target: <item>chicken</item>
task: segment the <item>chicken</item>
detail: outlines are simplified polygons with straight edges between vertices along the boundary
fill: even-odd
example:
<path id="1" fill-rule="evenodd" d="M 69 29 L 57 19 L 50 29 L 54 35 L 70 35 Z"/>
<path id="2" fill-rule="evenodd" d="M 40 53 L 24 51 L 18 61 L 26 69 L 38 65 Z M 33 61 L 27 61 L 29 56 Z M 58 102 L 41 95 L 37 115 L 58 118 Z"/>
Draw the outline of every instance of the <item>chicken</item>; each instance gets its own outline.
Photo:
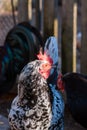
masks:
<path id="1" fill-rule="evenodd" d="M 25 65 L 29 62 L 38 58 L 35 56 L 38 54 L 40 49 L 43 45 L 43 39 L 41 35 L 37 29 L 29 24 L 29 22 L 23 22 L 21 23 L 20 23 L 11 29 L 8 33 L 5 40 L 4 45 L 3 47 L 0 47 L 0 94 L 6 93 L 11 90 L 16 80 L 17 74 L 18 76 L 20 72 Z M 36 37 L 36 42 L 35 40 Z"/>
<path id="2" fill-rule="evenodd" d="M 62 76 L 61 73 L 58 78 L 58 88 L 63 91 L 65 90 L 67 97 L 67 103 L 71 113 L 74 119 L 81 125 L 86 128 L 87 128 L 87 75 L 82 74 L 78 73 L 68 73 Z"/>
<path id="3" fill-rule="evenodd" d="M 9 120 L 11 127 L 11 129 L 15 129 L 22 130 L 22 129 L 27 130 L 40 130 L 40 129 L 44 130 L 48 130 L 48 129 L 50 125 L 52 113 L 51 115 L 51 104 L 50 100 L 49 89 L 46 80 L 48 78 L 52 64 L 51 60 L 49 60 L 49 62 L 45 60 L 44 61 L 42 60 L 37 60 L 32 62 L 31 62 L 25 66 L 21 73 L 19 77 L 18 86 L 18 95 L 14 100 L 12 104 L 12 107 L 9 116 Z M 42 55 L 39 55 L 39 58 L 41 59 Z"/>
<path id="4" fill-rule="evenodd" d="M 57 129 L 62 130 L 64 129 L 64 102 L 61 94 L 60 91 L 57 90 L 57 81 L 58 73 L 60 72 L 58 72 L 60 68 L 59 67 L 59 63 L 58 50 L 58 46 L 57 39 L 53 36 L 52 36 L 48 38 L 45 44 L 44 50 L 48 56 L 50 56 L 52 58 L 54 67 L 52 67 L 51 72 L 48 79 L 47 78 L 47 82 L 51 90 L 52 96 L 53 97 L 52 102 L 53 106 L 52 104 L 52 109 L 53 115 L 55 115 L 53 120 L 59 121 L 58 127 L 59 126 Z M 53 113 L 55 112 L 56 114 Z M 54 129 L 53 127 L 52 130 Z"/>
<path id="5" fill-rule="evenodd" d="M 59 102 L 60 104 L 60 100 L 58 100 L 58 95 L 56 88 L 55 90 L 55 85 L 48 85 L 47 80 L 48 79 L 51 72 L 52 67 L 54 67 L 53 62 L 53 60 L 49 57 L 51 56 L 47 56 L 46 53 L 43 55 L 40 53 L 38 56 L 38 60 L 33 61 L 29 63 L 24 67 L 19 76 L 18 85 L 18 93 L 17 97 L 13 100 L 13 102 L 11 106 L 10 112 L 8 117 L 10 126 L 11 126 L 11 130 L 63 130 L 63 127 L 61 127 L 62 123 L 61 123 L 63 115 L 62 110 L 60 107 Z"/>

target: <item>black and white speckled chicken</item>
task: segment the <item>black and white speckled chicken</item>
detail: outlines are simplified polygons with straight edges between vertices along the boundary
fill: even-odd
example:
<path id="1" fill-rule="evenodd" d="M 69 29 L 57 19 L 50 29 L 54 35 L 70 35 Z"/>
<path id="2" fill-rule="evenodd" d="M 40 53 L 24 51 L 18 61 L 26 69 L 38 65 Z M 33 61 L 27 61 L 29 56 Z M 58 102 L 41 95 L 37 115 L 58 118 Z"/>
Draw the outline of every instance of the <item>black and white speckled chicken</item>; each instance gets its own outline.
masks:
<path id="1" fill-rule="evenodd" d="M 9 115 L 9 123 L 11 127 L 11 130 L 63 130 L 64 128 L 63 120 L 64 112 L 64 106 L 62 98 L 56 88 L 56 85 L 51 84 L 51 80 L 49 83 L 47 80 L 52 73 L 52 68 L 55 68 L 55 64 L 53 62 L 52 58 L 50 58 L 50 56 L 40 54 L 39 56 L 39 60 L 38 60 L 31 62 L 25 66 L 21 73 L 19 77 L 18 84 L 18 95 L 13 101 Z"/>
<path id="2" fill-rule="evenodd" d="M 5 93 L 6 93 L 10 90 L 11 90 L 16 80 L 17 75 L 19 74 L 22 69 L 28 62 L 36 59 L 38 57 L 36 56 L 39 52 L 41 46 L 42 48 L 43 44 L 43 39 L 41 35 L 38 30 L 27 22 L 22 22 L 13 27 L 8 33 L 5 40 L 4 44 L 1 48 L 0 46 L 0 94 Z"/>
<path id="3" fill-rule="evenodd" d="M 48 77 L 50 73 L 50 70 L 52 66 L 52 62 L 49 58 L 45 60 L 39 60 L 38 60 L 31 62 L 25 66 L 21 73 L 19 77 L 18 86 L 18 95 L 14 100 L 12 104 L 12 107 L 9 114 L 9 122 L 12 130 L 24 130 L 48 130 L 48 129 L 50 125 L 52 116 L 51 109 L 50 93 L 46 80 Z M 43 59 L 43 56 L 41 55 L 39 55 L 39 58 L 41 59 L 41 56 Z M 46 59 L 46 56 L 45 57 Z"/>

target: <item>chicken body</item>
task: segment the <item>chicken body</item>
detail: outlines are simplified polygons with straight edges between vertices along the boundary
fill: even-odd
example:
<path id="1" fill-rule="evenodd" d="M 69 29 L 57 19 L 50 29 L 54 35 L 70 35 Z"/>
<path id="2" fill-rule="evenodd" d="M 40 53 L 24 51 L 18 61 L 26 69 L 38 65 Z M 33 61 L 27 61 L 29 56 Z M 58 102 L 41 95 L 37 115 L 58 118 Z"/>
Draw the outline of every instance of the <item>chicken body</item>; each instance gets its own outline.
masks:
<path id="1" fill-rule="evenodd" d="M 31 63 L 30 63 L 26 66 L 25 67 L 22 71 L 19 77 L 18 88 L 18 95 L 14 100 L 12 104 L 11 109 L 9 115 L 9 121 L 11 128 L 11 130 L 48 130 L 49 127 L 51 122 L 52 114 L 51 108 L 50 93 L 46 80 L 42 77 L 38 71 L 39 67 L 41 63 L 40 61 L 35 61 Z"/>
<path id="2" fill-rule="evenodd" d="M 62 79 L 64 86 L 64 88 L 66 92 L 67 98 L 67 102 L 72 115 L 76 121 L 82 125 L 83 127 L 87 128 L 87 75 L 82 74 L 78 73 L 68 73 L 64 75 Z"/>

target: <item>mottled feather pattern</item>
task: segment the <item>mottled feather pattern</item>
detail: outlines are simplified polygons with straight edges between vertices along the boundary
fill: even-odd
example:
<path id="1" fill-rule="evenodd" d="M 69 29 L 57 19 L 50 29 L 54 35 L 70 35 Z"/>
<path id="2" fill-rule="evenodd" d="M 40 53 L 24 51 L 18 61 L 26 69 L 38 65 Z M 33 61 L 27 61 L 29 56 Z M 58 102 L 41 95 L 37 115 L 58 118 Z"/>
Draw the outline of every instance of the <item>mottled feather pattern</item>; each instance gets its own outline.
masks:
<path id="1" fill-rule="evenodd" d="M 21 73 L 19 77 L 18 87 L 19 91 L 18 92 L 18 96 L 13 102 L 10 113 L 9 114 L 9 121 L 12 129 L 14 128 L 16 130 L 16 129 L 21 130 L 48 130 L 49 127 L 51 122 L 52 114 L 51 106 L 49 89 L 46 81 L 38 72 L 38 66 L 40 65 L 40 61 L 37 60 L 37 61 L 29 63 L 29 64 L 25 66 Z M 21 90 L 22 89 L 24 90 Z M 16 127 L 18 128 L 15 128 Z"/>

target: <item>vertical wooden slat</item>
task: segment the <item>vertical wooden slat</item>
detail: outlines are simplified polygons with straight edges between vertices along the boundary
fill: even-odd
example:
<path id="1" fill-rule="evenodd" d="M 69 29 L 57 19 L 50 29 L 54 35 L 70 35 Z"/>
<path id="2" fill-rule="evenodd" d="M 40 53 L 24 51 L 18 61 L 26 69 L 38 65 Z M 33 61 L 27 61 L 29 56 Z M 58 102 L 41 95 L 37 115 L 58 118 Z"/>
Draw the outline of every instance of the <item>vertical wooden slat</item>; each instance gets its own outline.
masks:
<path id="1" fill-rule="evenodd" d="M 77 3 L 75 2 L 73 6 L 73 72 L 76 72 L 76 43 L 77 29 Z"/>
<path id="2" fill-rule="evenodd" d="M 71 0 L 64 0 L 62 1 L 63 7 L 63 13 L 62 28 L 62 73 L 72 72 L 73 70 L 73 2 L 75 1 Z"/>
<path id="3" fill-rule="evenodd" d="M 18 22 L 28 21 L 28 0 L 18 0 Z"/>
<path id="4" fill-rule="evenodd" d="M 44 0 L 44 18 L 43 16 L 44 23 L 43 21 L 44 28 L 44 32 L 43 30 L 44 34 L 44 39 L 45 41 L 48 37 L 53 35 L 54 33 L 54 0 L 49 1 L 51 0 Z"/>

